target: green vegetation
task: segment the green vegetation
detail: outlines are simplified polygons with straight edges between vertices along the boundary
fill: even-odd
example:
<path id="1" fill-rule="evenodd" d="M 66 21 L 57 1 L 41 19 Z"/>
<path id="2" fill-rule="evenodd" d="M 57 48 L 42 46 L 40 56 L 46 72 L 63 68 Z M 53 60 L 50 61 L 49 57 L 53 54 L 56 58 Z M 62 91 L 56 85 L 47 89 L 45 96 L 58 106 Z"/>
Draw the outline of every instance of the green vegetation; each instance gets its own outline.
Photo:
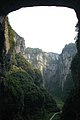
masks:
<path id="1" fill-rule="evenodd" d="M 62 110 L 64 103 L 59 97 L 55 97 L 55 100 L 59 109 Z"/>
<path id="2" fill-rule="evenodd" d="M 74 88 L 69 95 L 63 107 L 63 111 L 61 116 L 61 120 L 79 120 L 80 118 L 80 31 L 79 33 L 80 29 L 80 24 L 79 23 L 75 26 L 77 27 L 77 31 L 78 33 L 76 38 L 77 38 L 76 42 L 77 46 L 77 52 L 78 52 L 73 59 L 71 64 L 71 68 L 72 78 L 74 82 Z"/>
<path id="3" fill-rule="evenodd" d="M 43 86 L 43 79 L 41 73 L 38 69 L 33 69 L 32 65 L 25 59 L 21 53 L 16 54 L 14 49 L 15 47 L 14 36 L 14 32 L 8 22 L 8 27 L 10 44 L 10 48 L 9 52 L 6 56 L 6 67 L 7 75 L 6 80 L 1 83 L 0 88 L 0 120 L 44 120 L 50 116 L 51 112 L 53 115 L 53 112 L 59 111 L 59 108 L 58 108 L 56 103 L 52 96 L 49 94 Z M 36 53 L 37 52 L 41 52 L 41 50 L 37 49 L 34 51 L 33 51 L 35 55 Z"/>
<path id="4" fill-rule="evenodd" d="M 43 86 L 43 78 L 39 69 L 34 69 L 35 74 L 35 78 L 34 83 L 39 87 Z"/>
<path id="5" fill-rule="evenodd" d="M 7 72 L 7 80 L 5 82 L 4 87 L 4 91 L 1 93 L 5 94 L 4 98 L 4 101 L 2 101 L 3 99 L 0 99 L 0 103 L 1 109 L 0 107 L 0 112 L 2 115 L 4 120 L 8 119 L 13 120 L 13 119 L 18 120 L 45 120 L 45 119 L 47 120 L 51 114 L 52 113 L 60 110 L 59 109 L 56 104 L 56 103 L 53 98 L 46 90 L 43 86 L 43 81 L 42 76 L 39 70 L 37 69 L 33 69 L 30 63 L 19 53 L 20 54 L 14 54 L 15 56 L 15 64 L 11 66 Z M 3 94 L 2 97 L 0 98 L 3 98 Z M 2 109 L 3 108 L 5 109 Z"/>
<path id="6" fill-rule="evenodd" d="M 67 99 L 65 103 L 63 108 L 62 119 L 60 120 L 66 120 L 70 119 L 73 120 L 77 120 L 75 119 L 79 120 L 80 110 L 80 79 L 79 81 L 80 77 L 80 55 L 78 54 L 77 53 L 73 60 L 71 66 L 72 77 L 75 84 L 75 88 L 72 90 Z"/>
<path id="7" fill-rule="evenodd" d="M 77 109 L 76 107 L 79 107 L 75 105 L 77 105 L 76 102 L 77 102 L 76 99 L 76 91 L 74 89 L 69 95 L 69 96 L 66 101 L 63 108 L 63 112 L 62 115 L 61 120 L 69 120 L 67 119 L 75 120 L 76 119 L 76 115 Z"/>
<path id="8" fill-rule="evenodd" d="M 45 111 L 45 118 L 44 116 L 43 120 L 49 120 L 52 116 L 54 113 L 55 112 L 51 112 Z"/>
<path id="9" fill-rule="evenodd" d="M 74 84 L 71 73 L 70 72 L 67 76 L 66 80 L 64 84 L 63 91 L 61 97 L 61 99 L 65 102 L 69 95 L 72 89 L 73 91 L 74 87 Z"/>
<path id="10" fill-rule="evenodd" d="M 6 66 L 10 67 L 9 68 L 7 72 L 7 76 L 6 81 L 1 84 L 0 89 L 0 120 L 43 120 L 49 120 L 54 113 L 61 111 L 59 110 L 63 111 L 62 114 L 56 114 L 53 120 L 75 120 L 76 118 L 76 114 L 78 114 L 79 116 L 80 110 L 77 108 L 80 108 L 80 90 L 78 89 L 74 89 L 74 87 L 78 88 L 80 83 L 79 81 L 80 75 L 79 77 L 80 65 L 80 55 L 78 54 L 77 53 L 72 62 L 71 68 L 72 72 L 72 76 L 71 73 L 67 75 L 66 81 L 64 85 L 63 92 L 61 92 L 61 89 L 59 92 L 55 90 L 52 85 L 53 92 L 54 90 L 57 95 L 59 93 L 59 97 L 55 97 L 55 101 L 52 95 L 43 87 L 43 78 L 40 71 L 37 69 L 33 69 L 32 65 L 24 58 L 22 54 L 16 54 L 14 50 L 15 44 L 13 37 L 14 38 L 13 30 L 9 24 L 9 31 L 11 50 L 11 56 L 8 56 L 8 58 L 11 57 L 11 63 L 10 65 L 8 59 L 6 59 Z M 28 49 L 28 51 L 34 54 L 40 53 L 43 52 L 39 49 L 33 49 L 27 48 L 26 53 Z M 56 78 L 59 79 L 57 74 Z M 56 81 L 54 84 L 55 87 L 56 83 Z M 73 84 L 73 80 L 75 81 Z M 58 90 L 60 89 L 62 88 L 58 88 Z M 75 82 L 75 87 L 74 85 Z"/>
<path id="11" fill-rule="evenodd" d="M 79 82 L 80 74 L 80 55 L 78 54 L 77 53 L 73 60 L 71 66 L 71 70 L 73 79 L 76 86 L 80 84 L 76 82 Z"/>
<path id="12" fill-rule="evenodd" d="M 29 75 L 30 73 L 30 75 L 34 80 L 35 74 L 34 76 L 35 73 L 33 69 L 31 64 L 19 53 L 20 54 L 16 54 L 15 56 L 16 66 L 21 68 L 27 72 Z"/>

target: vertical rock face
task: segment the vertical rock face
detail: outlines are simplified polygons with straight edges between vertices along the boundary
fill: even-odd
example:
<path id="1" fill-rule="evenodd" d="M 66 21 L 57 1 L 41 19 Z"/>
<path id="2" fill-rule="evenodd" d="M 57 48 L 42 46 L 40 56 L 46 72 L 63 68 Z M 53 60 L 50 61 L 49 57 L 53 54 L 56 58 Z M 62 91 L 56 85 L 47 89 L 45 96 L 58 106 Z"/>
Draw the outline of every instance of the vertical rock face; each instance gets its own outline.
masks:
<path id="1" fill-rule="evenodd" d="M 6 52 L 7 54 L 10 49 L 10 45 L 9 36 L 8 23 L 8 18 L 6 16 L 5 21 L 5 44 Z"/>
<path id="2" fill-rule="evenodd" d="M 49 80 L 46 73 L 46 80 L 45 78 L 46 83 L 45 81 L 46 85 L 45 83 L 47 89 L 53 94 L 56 96 L 62 96 L 63 93 L 64 95 L 64 89 L 66 88 L 63 88 L 67 86 L 65 85 L 69 85 L 71 88 L 73 85 L 72 86 L 69 84 L 72 84 L 71 74 L 70 65 L 71 67 L 71 62 L 77 51 L 76 46 L 75 44 L 71 43 L 67 45 L 65 45 L 65 46 L 62 51 L 62 52 L 59 56 L 59 58 L 56 64 L 56 68 L 53 72 L 52 76 L 50 76 Z M 67 81 L 69 78 L 70 80 L 67 82 Z M 70 87 L 69 89 L 71 89 Z"/>
<path id="3" fill-rule="evenodd" d="M 36 68 L 40 69 L 40 70 L 42 73 L 43 75 L 43 70 L 46 66 L 46 62 L 47 62 L 45 58 L 45 56 L 41 49 L 37 48 L 33 49 L 35 48 L 26 48 L 25 52 L 26 56 L 26 58 L 31 64 L 32 62 L 33 67 Z"/>
<path id="4" fill-rule="evenodd" d="M 14 30 L 14 37 L 15 45 L 15 49 L 16 53 L 20 53 L 24 54 L 25 52 L 25 42 L 24 38 L 20 37 Z"/>
<path id="5" fill-rule="evenodd" d="M 46 67 L 44 71 L 44 77 L 45 85 L 47 84 L 45 83 L 49 83 L 48 82 L 51 78 L 54 74 L 55 76 L 56 71 L 58 66 L 59 54 L 55 53 L 47 53 L 47 57 L 45 58 L 47 58 L 47 62 Z"/>
<path id="6" fill-rule="evenodd" d="M 60 74 L 60 81 L 61 83 L 60 82 L 61 86 L 62 90 L 63 90 L 64 82 L 66 81 L 67 75 L 71 72 L 70 65 L 71 67 L 71 62 L 73 58 L 77 52 L 76 45 L 72 43 L 71 43 L 67 45 L 66 44 L 63 50 L 62 51 L 62 52 L 59 57 L 59 61 L 58 66 L 60 67 L 58 67 Z"/>
<path id="7" fill-rule="evenodd" d="M 3 31 L 4 35 L 3 33 L 3 36 L 0 36 L 1 37 L 4 37 L 4 43 L 3 48 L 4 46 L 3 50 L 4 48 L 3 52 L 6 52 L 2 54 L 4 54 L 6 54 L 1 57 L 0 58 L 2 58 L 2 59 L 4 58 L 3 57 L 5 58 L 3 59 L 5 60 L 2 60 L 2 62 L 5 61 L 5 64 L 6 72 L 12 64 L 14 64 L 15 61 L 14 58 L 15 60 L 14 55 L 16 53 L 20 53 L 24 55 L 25 53 L 25 42 L 24 38 L 20 37 L 12 28 L 9 23 L 8 18 L 9 17 L 2 17 L 1 15 L 0 20 L 0 31 Z M 1 66 L 0 68 L 2 69 Z M 0 48 L 1 50 L 1 46 Z"/>
<path id="8" fill-rule="evenodd" d="M 54 65 L 57 63 L 59 55 L 55 53 L 51 53 L 50 51 L 50 53 L 44 52 L 40 49 L 38 48 L 26 48 L 25 53 L 26 55 L 26 59 L 30 62 L 32 63 L 33 67 L 40 69 L 41 73 L 42 71 L 43 78 L 46 71 L 46 75 L 48 71 L 48 74 L 54 73 L 52 72 L 55 71 L 57 65 Z"/>

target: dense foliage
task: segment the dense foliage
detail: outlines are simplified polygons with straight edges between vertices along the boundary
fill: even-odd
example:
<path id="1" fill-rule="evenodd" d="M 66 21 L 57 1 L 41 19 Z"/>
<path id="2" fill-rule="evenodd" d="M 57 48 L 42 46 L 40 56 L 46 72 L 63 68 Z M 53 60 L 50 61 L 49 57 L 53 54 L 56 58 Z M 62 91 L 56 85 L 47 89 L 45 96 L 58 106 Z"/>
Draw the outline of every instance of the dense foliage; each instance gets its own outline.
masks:
<path id="1" fill-rule="evenodd" d="M 69 120 L 67 119 L 72 120 L 80 120 L 80 31 L 79 33 L 80 29 L 80 25 L 78 21 L 78 24 L 76 26 L 77 29 L 76 30 L 78 33 L 76 39 L 77 49 L 77 53 L 72 61 L 71 66 L 71 70 L 72 76 L 74 83 L 75 87 L 71 92 L 69 95 L 69 96 L 66 101 L 64 105 L 62 115 L 61 120 Z"/>
<path id="2" fill-rule="evenodd" d="M 79 85 L 80 79 L 80 55 L 78 54 L 77 53 L 73 60 L 71 66 L 72 76 L 76 87 L 78 87 L 80 84 Z"/>
<path id="3" fill-rule="evenodd" d="M 61 95 L 61 99 L 65 102 L 69 95 L 72 89 L 73 91 L 74 87 L 74 84 L 71 73 L 70 72 L 67 76 L 66 80 L 64 84 L 63 90 Z"/>
<path id="4" fill-rule="evenodd" d="M 46 115 L 46 111 L 48 111 L 48 113 L 56 111 L 60 111 L 59 110 L 56 104 L 56 103 L 51 95 L 44 89 L 43 85 L 43 81 L 42 76 L 39 70 L 35 69 L 33 69 L 30 63 L 29 63 L 20 53 L 15 55 L 15 63 L 12 67 L 12 64 L 7 74 L 7 81 L 6 79 L 5 84 L 2 90 L 4 91 L 0 91 L 2 93 L 3 93 L 1 98 L 0 101 L 0 117 L 3 117 L 4 120 L 23 120 L 40 120 L 44 120 Z M 4 96 L 4 101 L 2 101 L 3 99 Z"/>
<path id="5" fill-rule="evenodd" d="M 71 65 L 72 75 L 73 80 L 75 84 L 75 89 L 72 90 L 67 99 L 64 105 L 63 109 L 62 120 L 69 120 L 67 119 L 75 120 L 79 120 L 80 112 L 80 79 L 79 81 L 80 77 L 80 72 L 79 74 L 80 70 L 80 55 L 78 54 L 77 53 L 73 60 Z"/>
<path id="6" fill-rule="evenodd" d="M 78 119 L 77 120 L 79 119 L 77 117 L 80 117 L 75 115 L 77 115 L 80 114 L 80 90 L 78 91 L 77 92 L 75 88 L 74 90 L 72 90 L 67 99 L 65 103 L 63 108 L 63 112 L 62 115 L 61 120 L 66 120 L 71 119 L 72 120 L 76 120 L 76 118 Z"/>
<path id="7" fill-rule="evenodd" d="M 34 69 L 35 74 L 35 78 L 34 83 L 39 87 L 43 86 L 43 78 L 39 69 Z"/>
<path id="8" fill-rule="evenodd" d="M 24 58 L 20 53 L 18 54 L 16 54 L 15 57 L 16 62 L 16 66 L 21 68 L 25 70 L 29 75 L 30 73 L 30 75 L 34 80 L 34 75 L 35 73 L 30 63 L 25 59 Z"/>

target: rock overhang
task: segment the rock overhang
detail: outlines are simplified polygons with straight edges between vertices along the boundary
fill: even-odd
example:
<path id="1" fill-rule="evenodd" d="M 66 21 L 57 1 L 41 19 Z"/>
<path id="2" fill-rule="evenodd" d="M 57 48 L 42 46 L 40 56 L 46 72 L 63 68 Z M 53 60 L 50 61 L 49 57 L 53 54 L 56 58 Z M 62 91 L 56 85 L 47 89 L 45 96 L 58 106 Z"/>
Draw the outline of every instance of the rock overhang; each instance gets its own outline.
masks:
<path id="1" fill-rule="evenodd" d="M 40 6 L 55 6 L 68 7 L 73 9 L 77 12 L 79 12 L 80 10 L 80 0 L 1 0 L 0 5 L 0 15 L 6 15 L 11 12 L 19 9 L 23 7 L 27 7 Z"/>

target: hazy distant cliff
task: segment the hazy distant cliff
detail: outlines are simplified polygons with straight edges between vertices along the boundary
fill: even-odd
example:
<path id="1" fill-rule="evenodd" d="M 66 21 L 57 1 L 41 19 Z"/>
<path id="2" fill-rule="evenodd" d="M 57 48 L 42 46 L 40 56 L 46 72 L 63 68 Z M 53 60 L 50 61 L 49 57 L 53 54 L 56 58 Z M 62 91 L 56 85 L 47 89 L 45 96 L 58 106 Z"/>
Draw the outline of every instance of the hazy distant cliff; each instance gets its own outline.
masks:
<path id="1" fill-rule="evenodd" d="M 67 89 L 69 91 L 73 85 L 73 80 L 72 82 L 71 72 L 70 68 L 71 62 L 77 51 L 76 46 L 74 43 L 69 43 L 71 44 L 65 45 L 65 46 L 62 51 L 62 52 L 59 56 L 59 58 L 57 62 L 57 68 L 53 71 L 55 71 L 55 73 L 53 72 L 52 76 L 50 76 L 50 79 L 47 79 L 48 74 L 45 75 L 45 79 L 46 77 L 45 81 L 46 81 L 45 83 L 46 87 L 49 91 L 55 95 L 59 96 L 63 96 L 64 90 L 66 88 L 65 92 L 66 91 L 67 93 Z M 71 83 L 72 85 L 70 85 Z"/>
<path id="2" fill-rule="evenodd" d="M 59 55 L 58 54 L 49 52 L 50 53 L 44 52 L 40 49 L 38 48 L 26 48 L 25 52 L 26 56 L 26 58 L 29 62 L 33 63 L 32 64 L 35 68 L 39 68 L 41 71 L 44 77 L 44 73 L 46 69 L 47 70 L 50 72 L 54 71 L 54 69 L 55 65 L 53 68 L 53 64 L 56 64 L 57 59 L 58 61 Z"/>
<path id="3" fill-rule="evenodd" d="M 61 75 L 60 76 L 60 80 L 62 88 L 63 90 L 63 86 L 68 74 L 71 72 L 70 68 L 71 62 L 77 51 L 76 46 L 75 44 L 71 43 L 67 45 L 65 45 L 65 46 L 62 51 L 62 52 L 59 57 L 59 61 L 58 65 L 59 67 L 58 68 Z"/>

